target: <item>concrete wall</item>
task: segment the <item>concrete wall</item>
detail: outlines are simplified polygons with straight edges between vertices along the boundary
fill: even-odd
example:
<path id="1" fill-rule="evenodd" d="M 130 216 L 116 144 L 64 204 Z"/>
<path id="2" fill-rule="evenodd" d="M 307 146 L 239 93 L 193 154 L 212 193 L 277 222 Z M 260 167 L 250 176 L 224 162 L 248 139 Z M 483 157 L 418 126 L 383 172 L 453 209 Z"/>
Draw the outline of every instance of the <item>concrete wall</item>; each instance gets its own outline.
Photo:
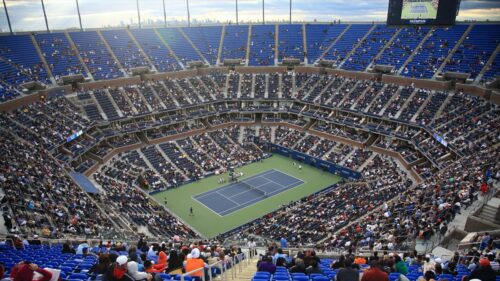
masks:
<path id="1" fill-rule="evenodd" d="M 465 93 L 483 98 L 485 97 L 487 90 L 488 89 L 477 86 L 466 84 L 462 84 L 458 83 L 455 85 L 455 89 L 458 91 L 462 90 Z"/>
<path id="2" fill-rule="evenodd" d="M 81 83 L 77 83 L 78 90 L 88 90 L 105 88 L 109 86 L 114 87 L 139 83 L 143 80 L 162 80 L 168 78 L 183 78 L 198 75 L 203 75 L 215 72 L 229 73 L 228 67 L 211 67 L 186 70 L 174 72 L 147 74 L 131 77 L 100 81 Z M 450 81 L 441 81 L 427 80 L 395 76 L 391 75 L 382 75 L 382 81 L 388 83 L 393 83 L 401 85 L 409 85 L 413 83 L 416 87 L 438 90 L 452 90 L 452 85 Z M 370 80 L 377 79 L 381 75 L 376 73 L 359 72 L 308 66 L 299 66 L 295 68 L 295 72 L 300 73 L 308 73 L 312 74 L 325 73 L 329 75 L 336 75 L 364 80 Z M 486 89 L 480 86 L 464 84 L 456 84 L 456 89 L 464 90 L 464 93 L 484 98 L 496 104 L 500 104 L 500 92 L 494 90 Z M 287 71 L 287 67 L 235 67 L 236 73 L 273 73 L 278 72 L 283 73 Z M 0 104 L 0 112 L 11 110 L 38 100 L 38 98 L 31 95 Z M 65 89 L 66 93 L 70 93 L 72 90 L 70 85 L 48 89 L 34 95 L 38 95 L 55 90 Z"/>
<path id="3" fill-rule="evenodd" d="M 418 174 L 404 158 L 403 156 L 402 156 L 397 152 L 374 146 L 372 146 L 371 149 L 373 151 L 381 154 L 390 156 L 398 160 L 403 166 L 411 175 L 416 181 L 417 184 L 423 182 L 423 178 Z"/>
<path id="4" fill-rule="evenodd" d="M 237 66 L 239 67 L 235 67 L 235 72 L 240 73 L 246 73 L 250 74 L 255 73 L 283 73 L 287 72 L 287 68 L 285 67 L 277 67 L 273 66 L 269 67 L 245 67 Z"/>
<path id="5" fill-rule="evenodd" d="M 500 92 L 496 91 L 492 91 L 490 97 L 490 101 L 495 104 L 500 105 Z"/>
<path id="6" fill-rule="evenodd" d="M 376 78 L 381 75 L 375 73 L 359 72 L 345 70 L 337 69 L 328 69 L 327 68 L 326 73 L 330 75 L 337 75 L 341 76 L 346 77 L 363 80 L 371 80 L 376 79 Z"/>
<path id="7" fill-rule="evenodd" d="M 153 74 L 145 74 L 143 75 L 145 80 L 164 80 L 168 78 L 178 78 L 180 79 L 197 75 L 197 70 L 195 69 L 191 69 L 189 70 L 185 70 L 173 72 L 169 72 Z"/>
<path id="8" fill-rule="evenodd" d="M 490 230 L 496 230 L 500 229 L 500 225 L 491 222 L 480 218 L 473 215 L 470 215 L 467 219 L 466 223 L 465 224 L 464 230 L 468 232 L 480 232 Z"/>
<path id="9" fill-rule="evenodd" d="M 13 110 L 30 104 L 39 101 L 42 97 L 46 97 L 53 93 L 57 93 L 62 91 L 66 94 L 72 93 L 72 85 L 64 85 L 37 91 L 32 94 L 2 103 L 0 103 L 0 112 L 4 112 Z"/>
<path id="10" fill-rule="evenodd" d="M 82 83 L 77 83 L 77 88 L 82 91 L 83 90 L 87 90 L 100 89 L 108 87 L 117 87 L 125 85 L 141 83 L 141 77 L 139 76 L 135 76 L 133 77 L 125 78 L 121 78 L 110 80 L 104 80 L 92 82 Z"/>
<path id="11" fill-rule="evenodd" d="M 365 146 L 363 143 L 349 139 L 341 137 L 341 136 L 332 135 L 321 131 L 314 130 L 314 129 L 307 130 L 310 134 L 337 142 L 339 142 L 350 145 L 351 146 L 359 148 L 365 148 Z"/>
<path id="12" fill-rule="evenodd" d="M 392 83 L 401 85 L 406 86 L 413 84 L 418 88 L 423 88 L 437 90 L 451 90 L 451 81 L 438 81 L 423 79 L 417 79 L 391 75 L 382 75 L 382 81 L 388 83 Z"/>

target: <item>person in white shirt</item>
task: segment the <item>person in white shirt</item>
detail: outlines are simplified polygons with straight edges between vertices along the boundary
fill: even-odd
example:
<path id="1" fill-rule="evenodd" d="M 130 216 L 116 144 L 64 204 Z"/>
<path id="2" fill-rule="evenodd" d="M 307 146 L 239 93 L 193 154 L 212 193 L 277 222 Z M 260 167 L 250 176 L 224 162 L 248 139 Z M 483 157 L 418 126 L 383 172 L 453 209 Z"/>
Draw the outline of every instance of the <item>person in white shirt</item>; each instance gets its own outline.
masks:
<path id="1" fill-rule="evenodd" d="M 247 243 L 247 247 L 249 248 L 250 259 L 251 258 L 255 255 L 256 255 L 256 243 L 252 237 Z"/>

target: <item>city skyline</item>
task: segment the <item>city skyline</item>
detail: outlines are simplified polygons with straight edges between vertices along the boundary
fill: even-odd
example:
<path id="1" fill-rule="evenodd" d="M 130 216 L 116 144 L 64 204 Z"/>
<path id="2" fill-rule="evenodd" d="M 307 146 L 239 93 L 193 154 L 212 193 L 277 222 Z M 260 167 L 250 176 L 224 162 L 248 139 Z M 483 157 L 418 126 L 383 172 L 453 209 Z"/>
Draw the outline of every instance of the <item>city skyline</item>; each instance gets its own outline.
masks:
<path id="1" fill-rule="evenodd" d="M 372 0 L 368 1 L 346 0 L 294 0 L 292 7 L 292 21 L 315 21 L 328 22 L 339 19 L 343 21 L 386 21 L 388 0 Z M 133 25 L 137 25 L 138 21 L 136 0 L 79 0 L 83 28 L 96 28 Z M 29 31 L 46 30 L 42 7 L 40 0 L 6 0 L 13 31 Z M 215 1 L 201 0 L 189 0 L 191 23 L 196 24 L 211 22 L 216 23 L 236 22 L 236 5 L 234 0 L 219 0 Z M 44 0 L 48 21 L 49 29 L 53 30 L 79 28 L 79 25 L 75 0 Z M 500 1 L 494 0 L 462 0 L 458 21 L 475 20 L 482 21 L 486 20 L 495 21 L 500 21 Z M 141 24 L 148 24 L 163 25 L 164 16 L 162 0 L 139 0 L 141 19 Z M 262 22 L 262 0 L 238 0 L 238 18 L 240 22 Z M 265 19 L 270 22 L 289 21 L 289 0 L 265 0 Z M 165 0 L 167 21 L 171 24 L 187 24 L 186 0 Z M 0 16 L 0 27 L 4 32 L 9 30 L 3 5 L 0 1 L 1 9 Z"/>

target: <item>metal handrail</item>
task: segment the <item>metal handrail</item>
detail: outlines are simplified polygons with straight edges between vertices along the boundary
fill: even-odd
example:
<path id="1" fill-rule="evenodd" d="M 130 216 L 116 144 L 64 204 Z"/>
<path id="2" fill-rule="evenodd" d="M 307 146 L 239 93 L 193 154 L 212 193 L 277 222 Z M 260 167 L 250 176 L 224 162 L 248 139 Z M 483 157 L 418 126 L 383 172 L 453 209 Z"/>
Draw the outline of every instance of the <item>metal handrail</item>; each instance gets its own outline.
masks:
<path id="1" fill-rule="evenodd" d="M 228 269 L 227 264 L 224 260 L 220 260 L 220 261 L 210 264 L 206 267 L 199 268 L 185 273 L 181 274 L 180 281 L 184 281 L 187 276 L 191 277 L 192 274 L 197 273 L 201 271 L 202 273 L 201 281 L 212 281 L 212 269 L 217 268 L 221 269 L 221 275 L 222 280 L 227 281 L 228 279 L 227 273 Z M 241 253 L 234 256 L 230 258 L 231 272 L 231 279 L 237 278 L 237 274 L 242 272 L 244 267 L 248 266 L 250 264 L 250 260 L 247 257 L 249 256 L 245 253 Z M 208 269 L 208 279 L 205 275 L 205 269 Z"/>

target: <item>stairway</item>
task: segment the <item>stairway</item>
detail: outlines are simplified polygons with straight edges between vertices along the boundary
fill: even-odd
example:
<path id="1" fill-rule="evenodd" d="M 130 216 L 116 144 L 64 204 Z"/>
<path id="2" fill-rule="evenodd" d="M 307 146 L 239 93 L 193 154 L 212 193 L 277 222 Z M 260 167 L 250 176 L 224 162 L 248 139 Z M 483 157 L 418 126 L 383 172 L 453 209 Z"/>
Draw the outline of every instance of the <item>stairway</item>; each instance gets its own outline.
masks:
<path id="1" fill-rule="evenodd" d="M 248 32 L 246 48 L 245 62 L 245 66 L 247 66 L 249 65 L 250 55 L 250 50 L 251 44 L 252 38 L 251 40 L 252 32 L 252 25 L 250 24 L 248 28 Z"/>
<path id="2" fill-rule="evenodd" d="M 304 55 L 305 54 L 308 54 L 307 38 L 306 31 L 306 26 L 304 23 L 302 26 L 303 48 Z M 304 57 L 304 64 L 306 65 L 310 64 L 308 62 L 308 56 L 306 55 Z"/>
<path id="3" fill-rule="evenodd" d="M 81 65 L 82 65 L 88 76 L 91 80 L 95 80 L 94 79 L 89 69 L 85 63 L 78 50 L 74 42 L 71 37 L 67 31 L 65 31 L 64 34 L 69 43 L 71 47 L 78 59 Z"/>
<path id="4" fill-rule="evenodd" d="M 376 27 L 377 25 L 374 24 L 358 42 L 354 45 L 352 49 L 339 64 L 338 68 L 342 68 L 343 64 L 349 59 L 351 55 L 355 54 L 356 50 L 368 37 L 371 33 Z"/>
<path id="5" fill-rule="evenodd" d="M 345 29 L 337 36 L 323 52 L 319 58 L 318 57 L 318 61 L 321 60 L 323 60 L 325 55 L 328 54 L 328 53 L 333 46 L 337 43 L 350 28 L 352 25 L 350 24 L 348 25 L 347 25 Z"/>
<path id="6" fill-rule="evenodd" d="M 125 30 L 130 38 L 144 58 L 148 63 L 153 71 L 157 71 L 155 66 L 153 62 L 146 52 L 145 52 L 140 44 L 130 31 L 131 30 L 127 28 Z"/>
<path id="7" fill-rule="evenodd" d="M 411 54 L 401 66 L 397 72 L 398 75 L 402 73 L 405 68 L 413 59 L 419 52 L 422 47 L 430 36 L 433 34 L 434 30 L 435 29 L 430 29 L 423 39 L 421 40 L 420 41 L 418 45 L 414 48 L 412 53 Z"/>
<path id="8" fill-rule="evenodd" d="M 451 59 L 463 42 L 468 36 L 468 35 L 473 28 L 474 26 L 474 24 L 470 24 L 463 34 L 462 36 L 449 53 L 445 60 L 444 59 L 442 63 L 440 66 L 435 72 L 432 78 L 433 79 L 435 79 L 437 75 L 441 74 L 442 70 L 444 69 L 446 65 Z"/>
<path id="9" fill-rule="evenodd" d="M 479 217 L 487 221 L 492 222 L 496 224 L 500 224 L 500 217 L 499 213 L 500 205 L 500 198 L 493 197 L 486 205 L 484 205 L 481 211 L 478 216 Z"/>
<path id="10" fill-rule="evenodd" d="M 201 52 L 196 45 L 192 42 L 191 38 L 187 35 L 181 27 L 178 27 L 177 29 L 190 44 L 200 57 L 203 61 L 205 63 L 208 65 L 210 64 L 208 61 Z"/>
<path id="11" fill-rule="evenodd" d="M 252 278 L 257 270 L 257 264 L 258 258 L 253 258 L 255 259 L 250 260 L 248 264 L 249 265 L 243 266 L 243 267 L 241 271 L 236 273 L 235 281 L 245 281 L 252 280 Z M 237 266 L 236 266 L 229 270 L 236 270 L 239 271 Z M 227 277 L 230 277 L 230 272 L 226 273 L 229 274 Z"/>
<path id="12" fill-rule="evenodd" d="M 377 61 L 378 61 L 385 51 L 393 42 L 398 36 L 402 29 L 403 28 L 398 28 L 391 38 L 387 42 L 379 51 L 375 57 L 374 57 L 370 63 L 365 69 L 365 71 L 366 71 L 374 66 L 374 62 Z"/>
<path id="13" fill-rule="evenodd" d="M 225 34 L 225 30 L 226 26 L 224 25 L 222 26 L 221 37 L 218 48 L 218 52 L 216 64 L 218 67 L 222 62 L 221 60 L 222 50 Z"/>
<path id="14" fill-rule="evenodd" d="M 491 55 L 489 59 L 485 65 L 483 67 L 480 73 L 476 78 L 475 81 L 476 83 L 480 82 L 484 74 L 489 68 L 493 63 L 495 59 L 500 51 L 500 44 L 498 44 L 496 49 L 495 50 Z"/>
<path id="15" fill-rule="evenodd" d="M 119 68 L 123 73 L 125 77 L 128 77 L 129 75 L 127 71 L 126 71 L 121 63 L 116 56 L 111 47 L 105 39 L 100 30 L 97 30 L 97 33 L 101 39 L 102 42 L 108 51 L 111 56 L 114 60 Z"/>
<path id="16" fill-rule="evenodd" d="M 31 33 L 30 37 L 34 46 L 41 61 L 45 70 L 46 70 L 48 78 L 50 79 L 53 85 L 57 85 L 57 82 L 46 60 L 44 55 L 43 54 L 34 35 L 32 34 Z"/>
<path id="17" fill-rule="evenodd" d="M 186 69 L 186 66 L 182 63 L 181 59 L 177 56 L 173 50 L 165 39 L 159 32 L 155 27 L 154 31 L 160 40 L 167 49 L 171 55 L 175 58 L 178 63 L 182 68 L 182 69 Z M 154 64 L 152 63 L 150 64 L 154 66 Z"/>

